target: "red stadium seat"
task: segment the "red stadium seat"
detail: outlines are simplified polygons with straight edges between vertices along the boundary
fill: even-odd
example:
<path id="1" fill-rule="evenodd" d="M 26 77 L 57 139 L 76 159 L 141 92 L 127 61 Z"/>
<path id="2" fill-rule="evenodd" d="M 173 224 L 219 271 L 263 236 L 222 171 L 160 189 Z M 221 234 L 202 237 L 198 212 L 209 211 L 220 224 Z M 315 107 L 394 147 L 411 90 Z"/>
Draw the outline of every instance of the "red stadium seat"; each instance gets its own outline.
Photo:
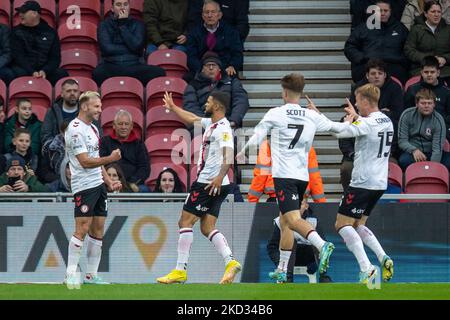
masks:
<path id="1" fill-rule="evenodd" d="M 59 80 L 58 81 L 55 85 L 55 100 L 59 98 L 61 95 L 61 88 L 62 84 L 65 80 L 72 79 L 76 80 L 78 82 L 79 86 L 81 92 L 90 91 L 97 91 L 98 93 L 98 87 L 94 80 L 90 78 L 83 77 L 77 76 L 68 76 L 70 77 L 65 77 Z"/>
<path id="2" fill-rule="evenodd" d="M 31 100 L 33 108 L 36 106 L 41 106 L 46 108 L 50 108 L 52 104 L 52 86 L 48 80 L 42 78 L 24 77 L 20 77 L 13 80 L 9 85 L 9 102 L 10 108 L 15 106 L 16 100 L 20 98 L 26 98 Z"/>
<path id="3" fill-rule="evenodd" d="M 443 150 L 443 151 L 448 152 L 450 152 L 450 144 L 448 140 L 446 139 L 444 143 Z"/>
<path id="4" fill-rule="evenodd" d="M 38 0 L 41 7 L 41 18 L 48 23 L 50 27 L 55 28 L 56 26 L 56 7 L 55 0 Z M 14 0 L 13 7 L 13 13 L 14 11 L 13 20 L 13 26 L 19 25 L 21 21 L 19 13 L 14 9 L 21 6 L 28 0 Z M 2 2 L 7 2 L 7 0 L 2 0 Z"/>
<path id="5" fill-rule="evenodd" d="M 156 65 L 162 67 L 166 71 L 166 75 L 170 77 L 176 77 L 181 78 L 185 75 L 188 70 L 187 63 L 187 55 L 183 52 L 179 50 L 171 49 L 164 50 L 157 50 L 150 54 L 146 62 L 150 65 Z"/>
<path id="6" fill-rule="evenodd" d="M 397 186 L 401 188 L 403 188 L 403 174 L 402 170 L 399 165 L 393 162 L 389 162 L 388 181 L 389 183 Z"/>
<path id="7" fill-rule="evenodd" d="M 163 106 L 158 106 L 151 109 L 147 111 L 146 116 L 146 137 L 156 134 L 161 133 L 170 133 L 174 130 L 180 128 L 185 128 L 184 122 L 173 112 L 167 109 Z"/>
<path id="8" fill-rule="evenodd" d="M 399 79 L 393 76 L 391 76 L 391 79 L 395 82 L 400 85 L 400 86 L 403 91 L 403 85 Z"/>
<path id="9" fill-rule="evenodd" d="M 10 24 L 11 8 L 10 4 L 11 5 L 9 1 L 0 1 L 0 23 L 9 26 Z"/>
<path id="10" fill-rule="evenodd" d="M 130 2 L 129 0 L 130 8 L 130 16 L 134 17 L 134 18 L 139 20 L 143 20 L 143 16 L 144 0 L 131 0 Z M 106 17 L 111 13 L 112 9 L 112 1 L 105 0 L 104 5 L 104 16 Z"/>
<path id="11" fill-rule="evenodd" d="M 118 111 L 122 109 L 127 111 L 131 114 L 133 122 L 133 130 L 138 137 L 142 140 L 142 136 L 144 125 L 144 117 L 141 111 L 133 106 L 123 105 L 117 105 L 115 106 L 111 106 L 107 109 L 102 112 L 100 120 L 100 123 L 102 127 L 104 136 L 109 135 L 113 130 L 113 124 L 115 116 Z"/>
<path id="12" fill-rule="evenodd" d="M 78 76 L 90 78 L 92 77 L 92 72 L 95 68 L 97 66 L 98 60 L 96 53 L 92 52 L 91 50 L 81 49 L 72 49 L 70 50 L 65 50 L 61 51 L 61 68 L 63 68 L 72 76 Z"/>
<path id="13" fill-rule="evenodd" d="M 39 105 L 32 105 L 32 113 L 34 113 L 41 122 L 43 122 L 45 118 L 46 112 L 50 109 Z M 15 108 L 13 107 L 11 107 L 8 112 L 7 116 L 8 118 L 12 116 L 15 112 Z"/>
<path id="14" fill-rule="evenodd" d="M 87 21 L 83 21 L 78 28 L 70 28 L 65 24 L 60 25 L 58 28 L 58 35 L 60 39 L 61 45 L 61 51 L 72 49 L 85 49 L 90 50 L 98 56 L 97 35 L 97 25 L 91 22 Z"/>
<path id="15" fill-rule="evenodd" d="M 107 79 L 103 82 L 101 86 L 102 100 L 104 110 L 110 106 L 119 105 L 126 105 L 135 107 L 139 109 L 139 110 L 143 110 L 144 93 L 144 89 L 142 83 L 135 78 L 129 77 L 112 77 Z"/>
<path id="16" fill-rule="evenodd" d="M 149 177 L 145 182 L 146 185 L 153 191 L 155 187 L 156 183 L 156 181 L 161 171 L 166 170 L 164 169 L 170 168 L 174 170 L 177 174 L 183 186 L 183 190 L 186 191 L 187 189 L 187 172 L 185 167 L 181 165 L 177 165 L 170 162 L 166 163 L 155 163 L 151 164 L 151 173 Z"/>
<path id="17" fill-rule="evenodd" d="M 183 79 L 171 77 L 160 77 L 150 80 L 146 86 L 147 104 L 147 111 L 153 107 L 159 106 L 163 104 L 163 99 L 165 91 L 172 92 L 172 96 L 175 104 L 182 108 L 183 104 L 183 96 L 187 83 Z"/>
<path id="18" fill-rule="evenodd" d="M 421 76 L 419 75 L 417 76 L 415 76 L 409 79 L 405 84 L 404 91 L 406 92 L 409 88 L 410 86 L 419 82 L 420 82 Z"/>
<path id="19" fill-rule="evenodd" d="M 188 147 L 188 143 L 190 136 L 188 132 L 181 134 L 177 132 L 170 134 L 157 134 L 146 138 L 145 143 L 152 165 L 155 163 L 166 163 L 171 162 L 178 165 L 183 165 L 187 163 Z"/>
<path id="20" fill-rule="evenodd" d="M 440 163 L 427 161 L 422 162 L 417 162 L 410 165 L 406 168 L 405 175 L 405 194 L 448 194 L 449 188 L 449 173 L 446 167 Z M 447 202 L 447 200 L 408 200 L 408 202 Z"/>
<path id="21" fill-rule="evenodd" d="M 101 17 L 101 0 L 75 0 L 77 1 L 69 0 L 59 0 L 59 25 L 65 24 L 68 18 L 71 18 L 68 23 L 75 23 L 75 20 L 71 20 L 74 15 L 79 13 L 82 21 L 87 21 L 95 24 L 99 24 Z M 78 6 L 79 11 L 75 11 L 75 8 L 70 6 Z M 66 11 L 69 7 L 69 12 Z"/>
<path id="22" fill-rule="evenodd" d="M 7 88 L 5 83 L 1 80 L 0 81 L 0 97 L 2 97 L 5 105 L 6 107 L 7 97 Z"/>

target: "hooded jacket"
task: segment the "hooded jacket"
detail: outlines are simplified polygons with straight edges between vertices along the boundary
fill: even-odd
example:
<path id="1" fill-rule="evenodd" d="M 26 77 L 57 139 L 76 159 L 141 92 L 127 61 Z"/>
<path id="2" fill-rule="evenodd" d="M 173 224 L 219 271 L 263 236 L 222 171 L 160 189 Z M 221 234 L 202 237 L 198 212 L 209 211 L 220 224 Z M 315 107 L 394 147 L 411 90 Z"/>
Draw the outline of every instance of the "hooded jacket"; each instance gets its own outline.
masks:
<path id="1" fill-rule="evenodd" d="M 408 31 L 406 27 L 397 20 L 391 17 L 387 23 L 382 23 L 380 29 L 369 29 L 366 24 L 361 24 L 353 30 L 345 44 L 344 53 L 351 63 L 358 65 L 364 64 L 370 59 L 376 58 L 381 59 L 387 63 L 401 64 L 406 66 L 408 62 L 403 53 L 403 47 L 408 35 Z"/>
<path id="2" fill-rule="evenodd" d="M 123 171 L 127 182 L 138 184 L 144 184 L 150 173 L 150 163 L 147 149 L 143 141 L 139 139 L 132 130 L 127 140 L 119 140 L 114 131 L 113 131 L 110 136 L 103 137 L 100 142 L 100 156 L 102 157 L 110 155 L 112 151 L 118 148 L 121 150 L 122 157 L 118 162 L 118 163 Z"/>
<path id="3" fill-rule="evenodd" d="M 417 107 L 413 107 L 405 110 L 400 117 L 398 139 L 400 149 L 404 152 L 411 153 L 415 150 L 418 149 L 425 153 L 431 153 L 430 161 L 440 162 L 441 160 L 446 130 L 444 119 L 439 113 L 434 111 L 431 115 L 425 117 L 419 112 Z"/>
<path id="4" fill-rule="evenodd" d="M 34 27 L 30 27 L 19 25 L 13 28 L 11 36 L 11 50 L 14 54 L 12 55 L 13 63 L 26 71 L 30 76 L 33 72 L 43 70 L 47 75 L 53 72 L 60 66 L 61 60 L 61 50 L 58 35 L 54 29 L 49 26 L 45 20 L 41 19 L 39 24 Z"/>
<path id="5" fill-rule="evenodd" d="M 416 20 L 416 24 L 412 27 L 405 44 L 404 48 L 404 52 L 406 56 L 412 63 L 410 71 L 412 77 L 420 74 L 422 60 L 427 56 L 440 56 L 446 59 L 447 61 L 446 65 L 442 68 L 440 73 L 441 77 L 450 77 L 450 26 L 448 26 L 442 18 L 434 34 L 429 27 L 425 24 L 425 20 L 424 16 L 419 16 Z"/>
<path id="6" fill-rule="evenodd" d="M 26 125 L 24 126 L 31 134 L 31 148 L 34 155 L 39 155 L 41 151 L 40 135 L 41 125 L 41 121 L 39 121 L 36 115 L 32 114 Z M 5 153 L 11 152 L 15 149 L 13 143 L 12 145 L 12 140 L 14 136 L 15 129 L 18 127 L 22 127 L 22 125 L 18 123 L 17 116 L 17 112 L 8 119 L 5 125 Z"/>
<path id="7" fill-rule="evenodd" d="M 221 79 L 214 81 L 204 75 L 200 72 L 198 72 L 195 77 L 186 88 L 183 97 L 183 105 L 184 109 L 201 117 L 205 117 L 205 104 L 210 94 L 214 90 L 218 90 L 230 94 L 230 105 L 226 114 L 228 121 L 234 121 L 239 128 L 242 124 L 243 119 L 249 108 L 249 103 L 248 96 L 239 79 L 235 78 L 231 78 L 225 74 L 221 74 Z"/>

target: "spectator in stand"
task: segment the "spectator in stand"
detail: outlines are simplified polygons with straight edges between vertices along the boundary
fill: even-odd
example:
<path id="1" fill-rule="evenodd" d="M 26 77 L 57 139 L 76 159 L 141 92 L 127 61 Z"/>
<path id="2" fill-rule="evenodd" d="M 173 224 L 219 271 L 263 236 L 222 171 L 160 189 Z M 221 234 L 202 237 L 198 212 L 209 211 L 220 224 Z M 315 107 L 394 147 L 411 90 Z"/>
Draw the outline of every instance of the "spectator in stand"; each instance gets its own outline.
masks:
<path id="1" fill-rule="evenodd" d="M 189 33 L 187 46 L 188 64 L 190 71 L 189 75 L 186 79 L 190 80 L 194 75 L 202 69 L 202 58 L 207 51 L 213 51 L 219 56 L 224 72 L 230 77 L 237 76 L 238 71 L 242 70 L 243 62 L 243 46 L 239 36 L 239 32 L 232 26 L 221 20 L 222 16 L 220 5 L 216 2 L 212 0 L 205 0 L 202 11 L 203 24 L 199 24 Z"/>
<path id="2" fill-rule="evenodd" d="M 9 65 L 12 60 L 10 41 L 10 31 L 8 26 L 0 24 L 0 79 L 4 81 L 7 86 L 14 78 L 14 74 Z"/>
<path id="3" fill-rule="evenodd" d="M 230 95 L 231 99 L 229 108 L 226 116 L 232 128 L 237 128 L 242 126 L 243 119 L 249 107 L 249 102 L 247 93 L 238 78 L 228 76 L 223 70 L 222 62 L 216 54 L 212 52 L 207 52 L 202 60 L 202 69 L 196 75 L 186 88 L 183 97 L 183 108 L 188 111 L 193 113 L 198 116 L 205 117 L 205 104 L 211 92 L 215 90 L 226 92 Z"/>
<path id="4" fill-rule="evenodd" d="M 27 99 L 21 98 L 16 101 L 16 105 L 15 107 L 16 111 L 7 121 L 5 125 L 5 152 L 11 152 L 14 150 L 14 146 L 12 142 L 14 135 L 15 130 L 18 128 L 27 128 L 31 135 L 31 147 L 33 154 L 39 155 L 41 151 L 40 135 L 41 125 L 41 121 L 39 121 L 36 115 L 32 111 L 32 106 L 31 101 Z"/>
<path id="5" fill-rule="evenodd" d="M 81 93 L 80 91 L 78 82 L 74 79 L 66 79 L 61 86 L 61 97 L 55 101 L 52 107 L 47 112 L 42 125 L 41 132 L 41 142 L 43 146 L 47 141 L 51 140 L 60 133 L 60 128 L 64 121 L 68 123 L 77 117 L 79 109 L 78 99 Z M 99 130 L 101 137 L 102 135 L 102 131 L 101 126 L 98 121 L 94 120 L 93 123 Z"/>
<path id="6" fill-rule="evenodd" d="M 24 160 L 21 156 L 14 155 L 7 161 L 6 168 L 6 172 L 0 176 L 0 192 L 47 192 L 49 191 L 48 187 L 39 182 L 35 175 L 30 175 L 26 170 L 26 165 Z"/>
<path id="7" fill-rule="evenodd" d="M 26 170 L 30 175 L 34 175 L 38 168 L 39 159 L 37 155 L 33 153 L 30 147 L 31 143 L 31 137 L 30 133 L 27 129 L 21 128 L 17 128 L 14 133 L 14 137 L 12 141 L 14 147 L 14 151 L 5 154 L 0 156 L 0 173 L 6 172 L 5 171 L 7 160 L 14 156 L 19 156 L 23 158 L 25 162 Z"/>
<path id="8" fill-rule="evenodd" d="M 186 0 L 144 0 L 144 10 L 143 15 L 147 30 L 148 44 L 146 52 L 148 55 L 157 50 L 168 49 L 174 49 L 186 52 L 187 32 L 187 25 L 188 3 Z"/>
<path id="9" fill-rule="evenodd" d="M 402 113 L 399 124 L 399 146 L 402 152 L 399 158 L 399 165 L 404 171 L 411 164 L 415 162 L 428 161 L 440 162 L 450 169 L 449 153 L 443 152 L 446 131 L 444 119 L 439 113 L 434 110 L 436 98 L 435 94 L 430 89 L 420 89 L 415 98 L 416 106 L 407 109 Z"/>
<path id="10" fill-rule="evenodd" d="M 167 168 L 160 172 L 157 178 L 155 187 L 153 192 L 158 193 L 181 193 L 185 192 L 184 188 L 178 175 L 172 168 Z"/>
<path id="11" fill-rule="evenodd" d="M 374 14 L 373 10 L 367 13 L 367 9 L 371 6 L 377 4 L 377 0 L 350 0 L 350 13 L 352 16 L 352 30 L 359 25 L 366 22 L 368 17 L 372 16 Z M 393 0 L 389 2 L 391 2 L 392 14 L 395 19 L 399 21 L 401 19 L 407 0 Z"/>
<path id="12" fill-rule="evenodd" d="M 408 0 L 402 15 L 401 22 L 410 30 L 415 23 L 417 18 L 424 13 L 424 7 L 426 2 L 430 2 L 432 0 Z M 450 0 L 440 0 L 439 2 L 442 7 L 442 16 L 448 25 L 450 23 Z"/>
<path id="13" fill-rule="evenodd" d="M 6 115 L 5 114 L 5 110 L 4 101 L 3 97 L 0 96 L 0 154 L 3 154 L 4 152 L 4 124 Z"/>
<path id="14" fill-rule="evenodd" d="M 431 55 L 437 57 L 441 70 L 439 75 L 443 78 L 450 77 L 450 28 L 442 18 L 442 8 L 438 1 L 430 1 L 425 4 L 424 9 L 424 15 L 417 18 L 416 23 L 411 29 L 404 47 L 405 56 L 412 62 L 410 73 L 412 77 L 420 74 L 421 64 L 424 58 Z"/>
<path id="15" fill-rule="evenodd" d="M 382 59 L 386 64 L 386 69 L 387 73 L 398 78 L 403 84 L 408 80 L 408 62 L 403 52 L 403 47 L 408 35 L 408 30 L 401 22 L 391 15 L 391 9 L 390 2 L 385 0 L 377 0 L 376 4 L 380 9 L 381 16 L 380 17 L 381 22 L 380 29 L 369 27 L 366 23 L 362 23 L 354 29 L 345 44 L 344 52 L 351 64 L 353 82 L 357 82 L 364 78 L 365 72 L 365 66 L 369 59 Z"/>
<path id="16" fill-rule="evenodd" d="M 21 24 L 13 28 L 11 38 L 11 52 L 13 52 L 12 59 L 12 67 L 15 77 L 26 76 L 30 76 L 47 79 L 54 85 L 60 79 L 69 75 L 66 70 L 59 68 L 61 61 L 61 52 L 59 38 L 57 32 L 49 26 L 47 22 L 40 18 L 41 8 L 38 2 L 34 1 L 26 1 L 21 7 L 15 8 L 19 13 L 21 20 Z"/>
<path id="17" fill-rule="evenodd" d="M 120 191 L 117 192 L 123 192 L 130 193 L 134 191 L 129 187 L 129 186 L 125 178 L 123 171 L 120 166 L 116 161 L 115 163 L 111 163 L 106 166 L 105 168 L 108 175 L 111 179 L 113 181 L 120 181 L 122 187 Z"/>
<path id="18" fill-rule="evenodd" d="M 244 43 L 249 33 L 249 17 L 248 19 L 249 11 L 249 0 L 217 0 L 221 8 L 223 14 L 222 19 L 224 21 L 228 24 L 236 28 L 239 32 L 241 41 Z M 189 30 L 194 29 L 198 25 L 202 23 L 202 11 L 204 0 L 189 0 L 189 13 L 188 18 Z"/>
<path id="19" fill-rule="evenodd" d="M 405 94 L 405 108 L 413 107 L 416 105 L 415 101 L 415 97 L 418 91 L 424 88 L 431 90 L 436 95 L 435 110 L 441 114 L 446 124 L 446 136 L 450 141 L 450 90 L 441 78 L 439 78 L 440 72 L 439 61 L 433 56 L 428 56 L 423 59 L 421 71 L 421 78 L 419 82 L 410 86 Z"/>
<path id="20" fill-rule="evenodd" d="M 394 135 L 391 147 L 391 154 L 394 158 L 398 158 L 398 142 L 396 137 L 398 130 L 398 122 L 404 108 L 403 93 L 402 87 L 387 74 L 386 65 L 382 60 L 376 59 L 371 59 L 367 64 L 365 78 L 356 84 L 352 92 L 350 99 L 351 102 L 354 106 L 356 102 L 355 93 L 356 89 L 368 83 L 374 84 L 376 86 L 380 89 L 380 98 L 378 104 L 380 111 L 386 114 L 391 120 L 394 126 Z"/>
<path id="21" fill-rule="evenodd" d="M 144 23 L 129 16 L 130 8 L 128 0 L 113 0 L 112 14 L 101 22 L 97 30 L 97 36 L 103 61 L 93 70 L 93 78 L 100 88 L 103 81 L 111 77 L 120 76 L 125 76 L 137 78 L 145 86 L 147 82 L 157 77 L 165 76 L 165 70 L 157 66 L 147 65 L 144 61 L 144 51 L 146 43 L 145 28 Z"/>
<path id="22" fill-rule="evenodd" d="M 267 194 L 268 196 L 267 202 L 276 202 L 276 197 L 273 179 L 271 173 L 271 159 L 270 144 L 268 140 L 265 140 L 260 147 L 256 164 L 253 173 L 254 173 L 254 177 L 251 183 L 248 193 L 248 202 L 258 202 L 260 198 L 263 194 Z M 323 186 L 323 184 L 318 165 L 315 149 L 311 147 L 308 158 L 309 183 L 305 193 L 306 197 L 311 196 L 316 203 L 326 202 Z"/>
<path id="23" fill-rule="evenodd" d="M 149 192 L 148 187 L 144 184 L 150 173 L 149 161 L 147 148 L 142 140 L 132 131 L 133 127 L 132 115 L 126 110 L 119 110 L 115 116 L 113 124 L 113 131 L 110 136 L 105 136 L 101 139 L 100 146 L 100 157 L 110 155 L 113 150 L 120 149 L 122 157 L 118 162 L 124 173 L 125 178 L 130 188 L 134 192 Z"/>
<path id="24" fill-rule="evenodd" d="M 71 191 L 71 174 L 69 162 L 68 158 L 64 158 L 61 164 L 58 179 L 57 179 L 52 182 L 44 184 L 49 188 L 51 192 L 61 192 L 70 193 Z"/>

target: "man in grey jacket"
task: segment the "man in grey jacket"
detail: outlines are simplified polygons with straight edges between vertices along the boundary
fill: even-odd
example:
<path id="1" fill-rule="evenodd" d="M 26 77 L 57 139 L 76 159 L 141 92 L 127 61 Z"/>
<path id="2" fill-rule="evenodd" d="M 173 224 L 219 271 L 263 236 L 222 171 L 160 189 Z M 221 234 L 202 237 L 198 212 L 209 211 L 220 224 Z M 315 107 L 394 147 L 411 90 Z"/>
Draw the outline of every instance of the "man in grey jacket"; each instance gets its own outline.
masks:
<path id="1" fill-rule="evenodd" d="M 443 154 L 443 147 L 446 135 L 446 126 L 443 118 L 439 113 L 434 110 L 436 97 L 434 93 L 428 89 L 420 89 L 415 97 L 416 107 L 407 108 L 402 114 L 399 123 L 399 146 L 402 152 L 399 158 L 399 164 L 403 171 L 411 164 L 415 162 L 428 161 L 441 162 L 449 168 L 449 158 L 447 153 Z"/>

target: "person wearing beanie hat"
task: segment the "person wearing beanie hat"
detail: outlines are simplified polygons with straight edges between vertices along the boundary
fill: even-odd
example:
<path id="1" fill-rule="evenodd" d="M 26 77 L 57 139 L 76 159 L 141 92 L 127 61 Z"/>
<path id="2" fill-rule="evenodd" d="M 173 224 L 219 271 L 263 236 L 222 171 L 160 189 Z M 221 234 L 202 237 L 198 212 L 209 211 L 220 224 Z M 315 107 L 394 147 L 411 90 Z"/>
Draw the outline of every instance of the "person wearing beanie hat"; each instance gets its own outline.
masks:
<path id="1" fill-rule="evenodd" d="M 36 177 L 37 176 L 26 174 L 26 168 L 25 161 L 21 156 L 14 155 L 8 159 L 6 163 L 6 172 L 0 176 L 0 192 L 46 192 L 50 190 L 47 187 L 40 183 Z"/>
<path id="2" fill-rule="evenodd" d="M 234 77 L 232 78 L 222 71 L 223 67 L 222 61 L 216 53 L 212 52 L 206 52 L 202 58 L 202 69 L 198 72 L 186 88 L 183 97 L 183 108 L 188 111 L 193 113 L 201 117 L 205 117 L 205 105 L 208 98 L 212 91 L 216 90 L 228 93 L 231 97 L 230 104 L 227 110 L 226 116 L 232 128 L 234 129 L 242 126 L 242 121 L 249 107 L 248 95 L 238 78 Z"/>

